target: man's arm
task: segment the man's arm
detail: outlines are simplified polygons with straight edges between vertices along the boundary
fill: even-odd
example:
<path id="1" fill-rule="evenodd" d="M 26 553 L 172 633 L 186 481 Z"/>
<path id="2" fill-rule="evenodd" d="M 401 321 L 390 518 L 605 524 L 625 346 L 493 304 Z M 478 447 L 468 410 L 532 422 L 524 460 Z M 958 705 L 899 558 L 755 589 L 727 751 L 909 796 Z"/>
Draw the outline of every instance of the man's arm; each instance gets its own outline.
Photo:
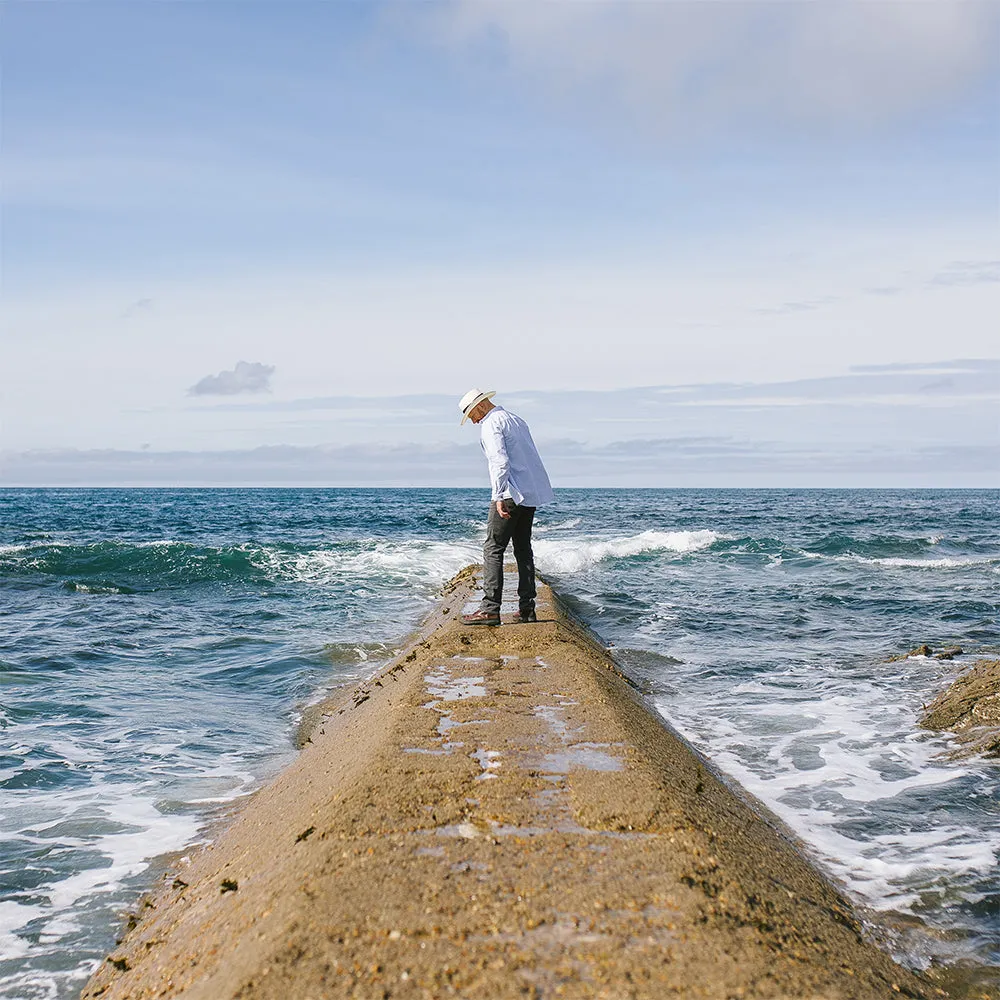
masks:
<path id="1" fill-rule="evenodd" d="M 494 419 L 483 429 L 482 440 L 484 451 L 488 460 L 492 489 L 492 497 L 501 518 L 509 518 L 510 514 L 503 507 L 502 501 L 503 495 L 508 489 L 510 465 L 502 428 L 499 420 Z"/>

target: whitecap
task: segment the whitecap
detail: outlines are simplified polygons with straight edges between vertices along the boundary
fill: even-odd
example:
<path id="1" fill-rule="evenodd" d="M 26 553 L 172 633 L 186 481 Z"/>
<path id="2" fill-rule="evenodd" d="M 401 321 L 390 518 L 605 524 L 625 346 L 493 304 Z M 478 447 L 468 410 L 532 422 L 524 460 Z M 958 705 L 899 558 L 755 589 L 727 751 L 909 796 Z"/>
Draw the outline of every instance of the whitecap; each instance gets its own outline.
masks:
<path id="1" fill-rule="evenodd" d="M 712 530 L 678 531 L 667 532 L 648 530 L 635 535 L 604 539 L 580 538 L 561 540 L 539 539 L 533 546 L 537 563 L 542 570 L 557 573 L 572 573 L 608 559 L 622 558 L 655 552 L 670 552 L 678 554 L 685 554 L 705 549 L 724 536 Z"/>
<path id="2" fill-rule="evenodd" d="M 553 532 L 554 531 L 569 530 L 578 527 L 581 523 L 582 518 L 573 518 L 566 521 L 553 524 L 535 523 L 533 526 L 533 534 Z"/>
<path id="3" fill-rule="evenodd" d="M 268 547 L 257 549 L 250 554 L 250 561 L 260 569 L 280 579 L 312 583 L 343 583 L 346 579 L 356 587 L 366 581 L 383 586 L 387 576 L 397 577 L 400 583 L 438 587 L 471 562 L 479 562 L 481 552 L 471 543 L 454 543 L 418 540 L 399 542 L 374 539 L 367 539 L 341 548 L 317 549 L 301 552 L 290 552 Z"/>
<path id="4" fill-rule="evenodd" d="M 926 569 L 955 568 L 977 565 L 988 565 L 1000 562 L 1000 557 L 976 558 L 949 558 L 925 559 L 894 557 L 871 558 L 852 556 L 846 558 L 865 563 L 903 569 L 907 567 Z"/>
<path id="5" fill-rule="evenodd" d="M 802 552 L 803 556 L 810 559 L 834 562 L 861 564 L 894 568 L 941 569 L 960 568 L 979 565 L 989 566 L 1000 563 L 1000 556 L 990 556 L 981 558 L 967 557 L 916 558 L 900 557 L 867 557 L 851 553 L 835 555 L 809 552 Z"/>

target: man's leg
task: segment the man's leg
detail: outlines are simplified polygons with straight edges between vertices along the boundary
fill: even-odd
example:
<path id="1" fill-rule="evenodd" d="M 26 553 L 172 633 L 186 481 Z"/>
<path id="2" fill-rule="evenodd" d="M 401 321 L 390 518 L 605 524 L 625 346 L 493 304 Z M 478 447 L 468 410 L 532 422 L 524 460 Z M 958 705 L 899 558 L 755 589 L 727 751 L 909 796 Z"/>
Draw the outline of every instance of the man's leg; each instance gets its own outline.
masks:
<path id="1" fill-rule="evenodd" d="M 484 595 L 481 605 L 481 611 L 499 615 L 502 600 L 503 584 L 503 566 L 504 556 L 515 522 L 517 508 L 513 507 L 514 512 L 510 518 L 502 518 L 496 509 L 496 503 L 491 501 L 488 518 L 486 538 L 483 551 L 484 575 Z"/>
<path id="2" fill-rule="evenodd" d="M 511 520 L 515 522 L 512 529 L 513 550 L 518 569 L 519 579 L 518 589 L 519 609 L 522 614 L 529 611 L 534 612 L 536 595 L 535 574 L 531 537 L 535 507 L 519 506 L 514 509 Z"/>

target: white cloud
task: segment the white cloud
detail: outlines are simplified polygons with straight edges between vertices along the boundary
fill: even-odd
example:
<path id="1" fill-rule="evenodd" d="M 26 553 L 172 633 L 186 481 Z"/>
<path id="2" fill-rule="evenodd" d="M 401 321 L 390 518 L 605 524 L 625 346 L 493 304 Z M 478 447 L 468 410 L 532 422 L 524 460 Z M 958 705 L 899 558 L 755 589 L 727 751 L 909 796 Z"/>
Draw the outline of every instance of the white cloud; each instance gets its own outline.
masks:
<path id="1" fill-rule="evenodd" d="M 586 2 L 525 3 L 506 0 L 453 0 L 434 9 L 433 30 L 442 43 L 481 56 L 502 54 L 519 75 L 529 75 L 561 94 L 582 93 L 591 104 L 612 100 L 662 128 L 683 125 L 689 128 L 742 122 L 779 121 L 793 123 L 877 123 L 957 95 L 1000 62 L 1000 6 L 992 2 L 906 2 L 902 0 L 844 0 L 718 3 L 699 0 L 660 3 L 631 0 L 590 0 Z"/>
<path id="2" fill-rule="evenodd" d="M 188 390 L 190 395 L 233 395 L 243 393 L 255 393 L 270 391 L 269 381 L 276 367 L 256 362 L 239 361 L 232 370 L 226 370 L 214 375 L 206 375 Z"/>

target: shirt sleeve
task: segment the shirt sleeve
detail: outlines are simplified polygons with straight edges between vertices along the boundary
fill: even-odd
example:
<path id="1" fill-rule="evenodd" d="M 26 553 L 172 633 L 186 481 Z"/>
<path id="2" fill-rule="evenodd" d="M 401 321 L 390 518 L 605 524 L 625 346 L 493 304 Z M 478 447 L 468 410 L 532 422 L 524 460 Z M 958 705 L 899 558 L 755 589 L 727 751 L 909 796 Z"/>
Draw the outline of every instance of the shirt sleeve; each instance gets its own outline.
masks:
<path id="1" fill-rule="evenodd" d="M 503 432 L 500 420 L 493 419 L 484 430 L 482 436 L 482 445 L 488 461 L 492 488 L 492 500 L 499 500 L 509 493 L 510 464 Z"/>

